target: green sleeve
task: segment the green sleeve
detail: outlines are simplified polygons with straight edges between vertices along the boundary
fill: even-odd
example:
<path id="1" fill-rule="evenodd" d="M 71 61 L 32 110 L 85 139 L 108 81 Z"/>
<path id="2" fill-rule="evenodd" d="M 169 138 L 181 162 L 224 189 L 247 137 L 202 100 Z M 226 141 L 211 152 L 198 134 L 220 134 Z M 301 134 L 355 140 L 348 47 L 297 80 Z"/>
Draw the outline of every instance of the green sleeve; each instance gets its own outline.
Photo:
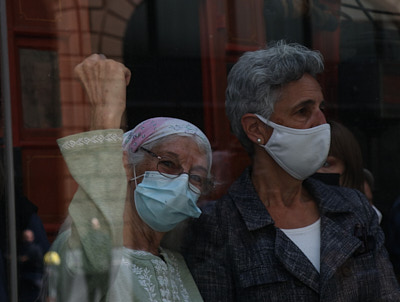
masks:
<path id="1" fill-rule="evenodd" d="M 127 181 L 123 162 L 122 139 L 122 130 L 113 129 L 111 130 L 99 130 L 82 133 L 66 137 L 58 140 L 58 144 L 72 176 L 79 186 L 69 206 L 69 214 L 71 221 L 71 229 L 61 236 L 61 233 L 53 246 L 60 255 L 64 267 L 69 269 L 69 273 L 73 273 L 74 267 L 87 273 L 95 273 L 107 270 L 111 259 L 112 250 L 123 245 L 123 213 L 127 189 Z M 70 254 L 79 254 L 80 263 L 66 263 Z M 93 217 L 99 222 L 100 228 L 95 230 L 92 224 Z"/>

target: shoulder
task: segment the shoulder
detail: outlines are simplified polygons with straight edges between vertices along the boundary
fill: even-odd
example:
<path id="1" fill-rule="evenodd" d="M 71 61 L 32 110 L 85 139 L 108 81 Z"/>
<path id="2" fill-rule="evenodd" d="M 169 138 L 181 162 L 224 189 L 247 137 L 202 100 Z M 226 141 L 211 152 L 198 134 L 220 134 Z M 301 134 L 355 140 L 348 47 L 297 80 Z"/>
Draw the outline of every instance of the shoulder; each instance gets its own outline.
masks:
<path id="1" fill-rule="evenodd" d="M 228 190 L 223 196 L 216 200 L 207 202 L 202 208 L 203 214 L 214 217 L 223 215 L 225 211 L 231 211 L 241 206 L 239 205 L 244 202 L 248 203 L 253 200 L 258 200 L 258 196 L 254 188 L 253 184 L 251 180 L 251 168 L 247 167 L 243 172 L 237 180 L 232 183 Z"/>
<path id="2" fill-rule="evenodd" d="M 218 218 L 221 217 L 221 212 L 217 201 L 208 201 L 202 208 L 202 213 L 199 218 L 189 220 L 187 229 L 183 237 L 183 244 L 182 251 L 184 255 L 188 254 L 188 251 L 197 250 L 203 250 L 207 244 L 211 244 L 216 245 L 222 241 L 221 222 L 222 221 Z"/>
<path id="3" fill-rule="evenodd" d="M 270 223 L 270 217 L 265 207 L 260 200 L 252 183 L 249 169 L 246 169 L 240 177 L 232 184 L 227 193 L 217 200 L 207 202 L 203 204 L 201 216 L 191 222 L 191 229 L 196 235 L 201 237 L 208 241 L 215 241 L 215 244 L 221 244 L 222 238 L 228 234 L 231 230 L 253 230 Z"/>
<path id="4" fill-rule="evenodd" d="M 352 213 L 361 220 L 371 220 L 376 214 L 364 194 L 357 190 L 349 188 L 332 185 L 327 185 L 320 181 L 310 178 L 303 183 L 319 205 L 321 211 L 333 213 Z"/>
<path id="5" fill-rule="evenodd" d="M 165 261 L 170 261 L 179 266 L 183 266 L 186 267 L 186 265 L 183 257 L 180 252 L 172 250 L 168 248 L 160 248 L 161 250 L 161 254 L 166 255 L 167 260 Z"/>

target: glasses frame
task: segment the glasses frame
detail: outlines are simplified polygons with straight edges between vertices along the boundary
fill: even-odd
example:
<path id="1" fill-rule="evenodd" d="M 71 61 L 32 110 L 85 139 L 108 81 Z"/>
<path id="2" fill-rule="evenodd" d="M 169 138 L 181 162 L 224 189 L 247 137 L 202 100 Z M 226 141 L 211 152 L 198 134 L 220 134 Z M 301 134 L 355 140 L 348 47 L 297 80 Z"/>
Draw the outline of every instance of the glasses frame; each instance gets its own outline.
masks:
<path id="1" fill-rule="evenodd" d="M 178 174 L 171 174 L 165 173 L 160 171 L 159 166 L 160 162 L 164 159 L 167 158 L 158 155 L 152 151 L 147 149 L 143 147 L 139 147 L 139 149 L 144 151 L 152 157 L 158 159 L 157 167 L 157 171 L 162 175 L 168 178 L 173 178 L 171 179 L 176 178 L 183 174 L 188 174 L 189 178 L 189 183 L 196 187 L 196 188 L 200 190 L 200 194 L 202 195 L 206 195 L 210 193 L 214 187 L 213 180 L 208 177 L 205 178 L 197 174 L 193 174 L 185 172 L 184 171 L 183 167 L 179 164 L 180 168 L 181 168 L 179 173 Z M 194 185 L 191 181 L 190 183 L 191 176 L 197 176 L 203 179 L 201 188 L 200 188 L 196 185 Z M 192 187 L 188 184 L 189 189 L 194 192 L 197 193 Z M 175 176 L 171 177 L 171 175 Z"/>

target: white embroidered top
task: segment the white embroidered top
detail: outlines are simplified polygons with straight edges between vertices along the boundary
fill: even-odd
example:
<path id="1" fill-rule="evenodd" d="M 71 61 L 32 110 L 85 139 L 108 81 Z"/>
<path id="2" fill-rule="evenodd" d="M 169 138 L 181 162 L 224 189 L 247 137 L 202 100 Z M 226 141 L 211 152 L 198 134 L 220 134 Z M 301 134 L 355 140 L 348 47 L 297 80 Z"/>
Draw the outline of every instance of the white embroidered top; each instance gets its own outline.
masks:
<path id="1" fill-rule="evenodd" d="M 126 298 L 133 297 L 130 301 L 147 301 L 151 302 L 166 301 L 202 301 L 200 295 L 196 294 L 197 288 L 181 255 L 177 254 L 165 249 L 161 249 L 161 255 L 164 260 L 150 253 L 142 251 L 137 251 L 124 248 L 122 254 L 123 254 L 122 261 L 116 280 L 115 285 L 111 287 L 109 295 L 109 301 L 128 301 Z"/>
<path id="2" fill-rule="evenodd" d="M 311 262 L 319 273 L 320 269 L 320 237 L 321 239 L 320 230 L 320 218 L 314 223 L 303 228 L 291 229 L 281 229 L 300 249 L 304 254 Z"/>

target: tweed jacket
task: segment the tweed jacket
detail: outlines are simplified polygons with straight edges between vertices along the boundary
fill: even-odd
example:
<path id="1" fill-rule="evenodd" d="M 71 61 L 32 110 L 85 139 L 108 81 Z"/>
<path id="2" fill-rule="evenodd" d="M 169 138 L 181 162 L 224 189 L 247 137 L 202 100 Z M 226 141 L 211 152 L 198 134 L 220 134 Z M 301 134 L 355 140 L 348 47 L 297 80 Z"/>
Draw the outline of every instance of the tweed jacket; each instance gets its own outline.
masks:
<path id="1" fill-rule="evenodd" d="M 400 301 L 399 286 L 395 277 L 384 246 L 384 234 L 379 226 L 377 216 L 363 195 L 355 190 L 326 185 L 316 179 L 308 179 L 303 183 L 309 193 L 313 196 L 319 207 L 321 222 L 320 271 L 319 273 L 312 264 L 296 245 L 278 228 L 274 226 L 274 222 L 259 198 L 251 181 L 251 168 L 248 168 L 236 182 L 232 185 L 227 194 L 218 201 L 207 204 L 200 218 L 193 221 L 188 231 L 183 252 L 188 265 L 205 301 L 282 301 L 289 302 L 312 301 Z"/>

